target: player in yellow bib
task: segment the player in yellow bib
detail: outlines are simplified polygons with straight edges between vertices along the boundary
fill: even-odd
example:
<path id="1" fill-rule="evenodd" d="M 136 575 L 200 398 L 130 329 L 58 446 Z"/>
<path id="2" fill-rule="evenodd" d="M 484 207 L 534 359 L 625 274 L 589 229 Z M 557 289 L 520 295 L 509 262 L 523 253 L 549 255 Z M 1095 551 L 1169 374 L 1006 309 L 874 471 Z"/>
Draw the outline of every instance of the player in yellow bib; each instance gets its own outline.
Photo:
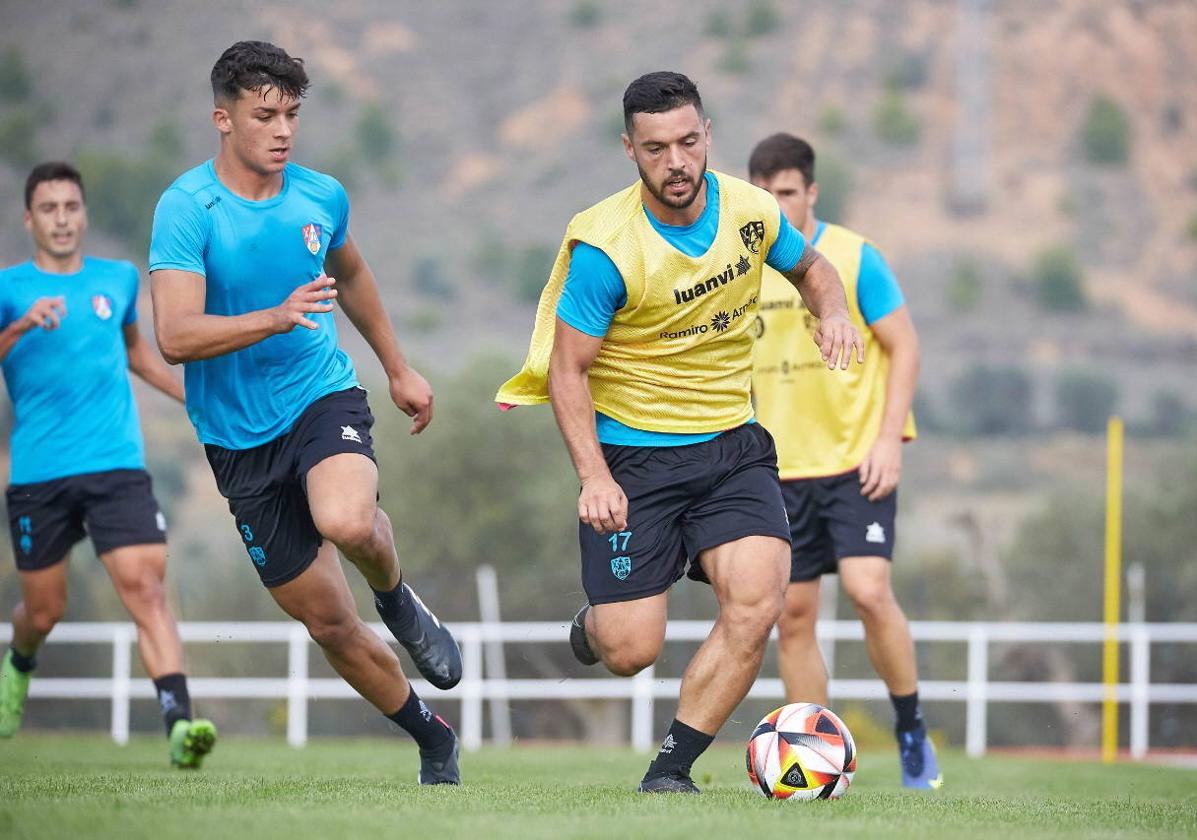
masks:
<path id="1" fill-rule="evenodd" d="M 697 793 L 689 769 L 751 687 L 782 604 L 789 568 L 789 540 L 772 439 L 754 418 L 750 395 L 753 336 L 762 272 L 767 263 L 784 273 L 822 321 L 814 337 L 824 366 L 847 368 L 854 350 L 860 358 L 861 339 L 849 316 L 842 287 L 829 263 L 808 246 L 768 193 L 736 178 L 706 170 L 711 128 L 694 83 L 678 73 L 660 72 L 637 78 L 624 93 L 625 151 L 638 167 L 639 181 L 572 218 L 541 301 L 525 367 L 497 394 L 500 404 L 551 404 L 581 483 L 578 505 L 583 584 L 589 600 L 574 618 L 570 638 L 576 657 L 586 665 L 601 661 L 613 673 L 629 677 L 655 662 L 664 642 L 668 589 L 684 574 L 713 586 L 720 617 L 683 675 L 677 715 L 638 789 L 642 792 Z"/>
<path id="2" fill-rule="evenodd" d="M 896 279 L 875 248 L 858 233 L 816 219 L 815 153 L 807 142 L 788 134 L 776 134 L 758 144 L 748 161 L 751 180 L 774 194 L 787 218 L 836 268 L 845 290 L 852 319 L 865 338 L 866 363 L 832 377 L 804 338 L 817 322 L 784 277 L 767 269 L 762 284 L 753 384 L 757 415 L 776 437 L 780 475 L 791 531 L 793 552 L 791 576 L 779 625 L 780 647 L 779 663 L 788 699 L 826 704 L 828 678 L 815 636 L 820 575 L 837 572 L 863 623 L 868 655 L 888 688 L 895 712 L 904 786 L 936 789 L 943 782 L 919 706 L 914 648 L 907 620 L 892 591 L 890 573 L 902 442 L 916 436 L 911 408 L 919 365 L 918 338 Z"/>

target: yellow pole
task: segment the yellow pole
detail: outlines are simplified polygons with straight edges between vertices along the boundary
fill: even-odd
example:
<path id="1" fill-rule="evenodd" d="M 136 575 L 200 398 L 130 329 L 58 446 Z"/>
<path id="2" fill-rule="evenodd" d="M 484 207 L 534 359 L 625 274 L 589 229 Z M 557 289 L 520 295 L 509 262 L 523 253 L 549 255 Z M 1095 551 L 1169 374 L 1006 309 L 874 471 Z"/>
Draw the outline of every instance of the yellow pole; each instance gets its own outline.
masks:
<path id="1" fill-rule="evenodd" d="M 1104 611 L 1105 634 L 1103 652 L 1102 762 L 1110 763 L 1116 759 L 1118 740 L 1118 706 L 1116 693 L 1119 680 L 1119 649 L 1117 631 L 1120 615 L 1122 487 L 1123 439 L 1123 422 L 1118 416 L 1111 416 L 1108 423 L 1105 542 Z"/>

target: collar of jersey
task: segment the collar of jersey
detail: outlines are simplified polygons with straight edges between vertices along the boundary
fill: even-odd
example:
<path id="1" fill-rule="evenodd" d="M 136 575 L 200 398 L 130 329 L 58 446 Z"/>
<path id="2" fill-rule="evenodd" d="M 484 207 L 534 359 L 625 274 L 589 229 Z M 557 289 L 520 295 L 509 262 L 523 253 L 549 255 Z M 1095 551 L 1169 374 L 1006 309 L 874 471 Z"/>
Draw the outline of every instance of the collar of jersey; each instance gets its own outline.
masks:
<path id="1" fill-rule="evenodd" d="M 257 209 L 267 209 L 275 206 L 282 202 L 288 194 L 292 179 L 289 172 L 290 162 L 286 165 L 283 171 L 283 186 L 275 196 L 258 201 L 248 199 L 238 195 L 228 188 L 219 178 L 214 167 L 214 159 L 208 159 L 207 164 L 207 169 L 212 181 L 225 196 L 246 207 Z"/>

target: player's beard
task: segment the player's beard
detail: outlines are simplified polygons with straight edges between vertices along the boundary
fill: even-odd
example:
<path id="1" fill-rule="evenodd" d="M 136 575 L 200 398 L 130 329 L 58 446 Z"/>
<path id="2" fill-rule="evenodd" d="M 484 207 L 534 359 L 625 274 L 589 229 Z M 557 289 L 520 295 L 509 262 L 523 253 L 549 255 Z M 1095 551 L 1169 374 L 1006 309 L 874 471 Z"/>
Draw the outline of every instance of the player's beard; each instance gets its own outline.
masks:
<path id="1" fill-rule="evenodd" d="M 652 195 L 664 205 L 674 209 L 685 209 L 691 206 L 698 197 L 703 179 L 707 169 L 707 160 L 705 155 L 700 169 L 696 177 L 687 181 L 692 188 L 689 194 L 680 198 L 674 198 L 665 194 L 665 185 L 677 176 L 671 172 L 659 186 L 652 183 L 644 169 L 637 163 L 638 171 L 642 182 Z"/>

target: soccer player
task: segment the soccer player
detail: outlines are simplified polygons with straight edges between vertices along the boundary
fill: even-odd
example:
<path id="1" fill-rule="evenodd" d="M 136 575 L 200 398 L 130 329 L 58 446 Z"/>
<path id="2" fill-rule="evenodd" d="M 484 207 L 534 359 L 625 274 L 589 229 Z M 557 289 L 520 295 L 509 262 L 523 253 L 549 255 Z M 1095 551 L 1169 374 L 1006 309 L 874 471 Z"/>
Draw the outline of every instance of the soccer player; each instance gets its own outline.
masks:
<path id="1" fill-rule="evenodd" d="M 750 156 L 749 173 L 753 183 L 773 193 L 787 218 L 836 267 L 846 293 L 853 322 L 864 336 L 866 361 L 845 374 L 830 377 L 802 337 L 815 331 L 817 321 L 781 275 L 767 270 L 762 285 L 753 387 L 758 418 L 775 434 L 781 480 L 792 536 L 792 566 L 779 628 L 781 672 L 789 700 L 826 704 L 828 678 L 815 636 L 820 576 L 836 572 L 864 625 L 866 646 L 872 663 L 888 687 L 895 712 L 903 782 L 909 788 L 938 788 L 942 780 L 919 706 L 914 647 L 907 620 L 891 589 L 890 570 L 903 441 L 916 435 L 911 410 L 919 365 L 918 337 L 896 278 L 874 246 L 854 231 L 816 219 L 815 153 L 807 142 L 788 134 L 776 134 L 760 142 Z"/>
<path id="2" fill-rule="evenodd" d="M 411 434 L 419 434 L 433 418 L 433 394 L 426 380 L 406 362 L 381 299 L 376 280 L 349 232 L 349 204 L 343 186 L 331 177 L 290 162 L 301 102 L 310 83 L 302 62 L 269 42 L 241 41 L 228 48 L 211 69 L 215 126 L 221 139 L 217 156 L 180 176 L 161 197 L 154 219 L 150 258 L 157 338 L 168 362 L 185 364 L 187 409 L 256 572 L 282 610 L 303 623 L 334 669 L 362 696 L 412 736 L 420 748 L 420 784 L 459 784 L 458 740 L 453 730 L 420 699 L 405 677 L 396 654 L 359 617 L 338 557 L 338 548 L 370 584 L 379 615 L 432 685 L 447 690 L 461 678 L 461 654 L 452 636 L 403 580 L 390 521 L 378 505 L 378 476 L 370 431 L 374 420 L 350 359 L 338 346 L 333 311 L 336 300 L 383 364 L 393 403 L 412 418 Z"/>
<path id="3" fill-rule="evenodd" d="M 45 162 L 33 168 L 26 181 L 24 223 L 34 242 L 34 257 L 0 272 L 0 357 L 15 416 L 11 442 L 11 484 L 7 491 L 8 516 L 22 596 L 12 613 L 13 640 L 0 665 L 0 736 L 11 737 L 19 728 L 38 649 L 67 609 L 68 554 L 87 534 L 136 626 L 141 660 L 155 686 L 168 738 L 172 765 L 197 769 L 213 746 L 217 732 L 208 720 L 193 720 L 178 629 L 164 592 L 166 525 L 144 466 L 143 441 L 129 377 L 130 370 L 161 392 L 183 402 L 183 387 L 138 331 L 137 316 L 138 269 L 130 263 L 83 256 L 82 245 L 88 222 L 82 177 L 66 162 Z"/>
<path id="4" fill-rule="evenodd" d="M 786 274 L 822 320 L 815 340 L 827 367 L 846 367 L 861 341 L 849 318 L 841 284 L 830 266 L 786 220 L 773 197 L 743 181 L 706 170 L 711 130 L 694 83 L 682 74 L 657 71 L 633 81 L 624 93 L 624 151 L 638 168 L 639 181 L 573 217 L 541 301 L 524 369 L 498 391 L 500 404 L 551 404 L 581 484 L 578 506 L 583 585 L 588 601 L 574 618 L 570 639 L 575 655 L 584 665 L 601 661 L 615 675 L 631 676 L 656 661 L 665 636 L 668 590 L 684 574 L 713 586 L 720 616 L 683 675 L 677 715 L 638 789 L 642 792 L 698 793 L 689 770 L 753 683 L 782 602 L 789 561 L 789 541 L 771 437 L 753 418 L 750 389 L 753 331 L 762 269 L 766 262 Z"/>

